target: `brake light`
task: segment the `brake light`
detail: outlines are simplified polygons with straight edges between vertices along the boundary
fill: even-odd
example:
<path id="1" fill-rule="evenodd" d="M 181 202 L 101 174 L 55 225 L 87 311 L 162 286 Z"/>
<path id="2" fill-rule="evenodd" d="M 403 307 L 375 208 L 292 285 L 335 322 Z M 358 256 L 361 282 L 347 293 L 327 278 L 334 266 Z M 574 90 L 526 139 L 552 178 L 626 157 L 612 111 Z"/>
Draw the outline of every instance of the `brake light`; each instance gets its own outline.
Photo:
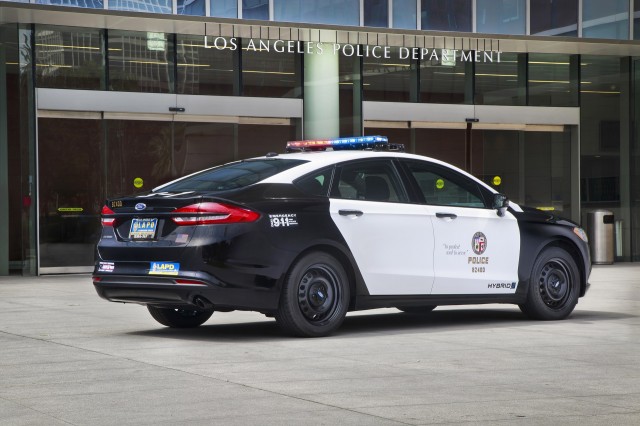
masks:
<path id="1" fill-rule="evenodd" d="M 113 215 L 116 213 L 115 212 L 105 205 L 102 209 L 101 213 L 102 217 L 101 222 L 103 226 L 107 226 L 111 227 L 114 226 L 115 218 L 106 218 L 103 216 L 108 215 Z"/>
<path id="2" fill-rule="evenodd" d="M 254 222 L 260 217 L 259 213 L 246 209 L 240 207 L 227 204 L 210 202 L 204 202 L 179 208 L 173 211 L 173 214 L 179 214 L 185 216 L 176 216 L 171 219 L 178 225 L 197 225 L 218 224 L 241 223 Z"/>

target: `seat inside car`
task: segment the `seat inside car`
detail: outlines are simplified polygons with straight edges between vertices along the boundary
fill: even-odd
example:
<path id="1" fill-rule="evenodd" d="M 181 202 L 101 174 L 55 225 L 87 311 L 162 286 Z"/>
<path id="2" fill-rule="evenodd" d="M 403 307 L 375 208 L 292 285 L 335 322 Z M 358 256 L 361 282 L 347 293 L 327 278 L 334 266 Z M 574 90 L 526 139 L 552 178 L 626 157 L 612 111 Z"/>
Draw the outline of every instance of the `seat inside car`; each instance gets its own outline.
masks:
<path id="1" fill-rule="evenodd" d="M 385 179 L 379 176 L 367 176 L 365 179 L 365 200 L 372 201 L 388 201 L 390 196 L 390 192 L 388 184 Z"/>

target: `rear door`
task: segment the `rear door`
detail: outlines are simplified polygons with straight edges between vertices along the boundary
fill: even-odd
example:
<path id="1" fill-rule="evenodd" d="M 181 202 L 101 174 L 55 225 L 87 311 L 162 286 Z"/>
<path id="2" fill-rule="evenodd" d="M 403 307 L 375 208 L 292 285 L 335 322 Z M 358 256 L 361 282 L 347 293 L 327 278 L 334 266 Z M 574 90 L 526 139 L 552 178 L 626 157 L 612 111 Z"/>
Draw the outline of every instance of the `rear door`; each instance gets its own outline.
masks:
<path id="1" fill-rule="evenodd" d="M 407 193 L 402 184 L 393 161 L 389 159 L 376 159 L 346 163 L 337 169 L 330 199 L 330 210 L 331 216 L 347 243 L 359 267 L 370 295 L 393 295 L 430 294 L 434 276 L 433 249 L 433 229 L 431 220 L 422 205 L 408 203 Z"/>

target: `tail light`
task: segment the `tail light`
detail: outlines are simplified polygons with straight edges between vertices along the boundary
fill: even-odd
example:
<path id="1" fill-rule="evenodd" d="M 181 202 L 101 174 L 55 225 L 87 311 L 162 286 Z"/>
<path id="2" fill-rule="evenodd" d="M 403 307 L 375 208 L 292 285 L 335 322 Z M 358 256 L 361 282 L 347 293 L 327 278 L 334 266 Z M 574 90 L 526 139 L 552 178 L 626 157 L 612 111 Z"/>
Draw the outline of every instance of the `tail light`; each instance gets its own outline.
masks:
<path id="1" fill-rule="evenodd" d="M 115 212 L 105 205 L 102 209 L 101 213 L 102 217 L 101 222 L 103 226 L 107 226 L 110 227 L 114 226 L 115 218 L 106 218 L 103 216 L 108 215 L 115 215 Z"/>
<path id="2" fill-rule="evenodd" d="M 245 209 L 240 207 L 222 203 L 204 202 L 179 208 L 171 212 L 174 214 L 180 214 L 181 216 L 172 217 L 172 220 L 178 225 L 197 225 L 218 224 L 241 223 L 253 222 L 259 219 L 260 214 L 251 210 Z"/>

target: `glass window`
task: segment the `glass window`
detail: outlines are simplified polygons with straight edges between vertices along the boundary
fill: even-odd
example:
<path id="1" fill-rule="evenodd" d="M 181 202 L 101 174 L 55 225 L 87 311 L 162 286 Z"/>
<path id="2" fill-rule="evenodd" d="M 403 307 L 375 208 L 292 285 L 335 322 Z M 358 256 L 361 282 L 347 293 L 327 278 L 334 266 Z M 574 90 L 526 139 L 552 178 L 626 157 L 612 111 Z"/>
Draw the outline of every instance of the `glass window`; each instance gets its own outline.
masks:
<path id="1" fill-rule="evenodd" d="M 99 213 L 104 201 L 102 164 L 100 161 L 104 134 L 101 120 L 62 119 L 58 118 L 39 118 L 38 123 L 38 147 L 40 159 L 47 159 L 39 162 L 40 254 L 40 267 L 79 266 L 92 265 L 94 260 L 94 245 L 99 238 L 100 226 Z"/>
<path id="2" fill-rule="evenodd" d="M 440 60 L 429 61 L 425 60 L 420 62 L 420 80 L 421 102 L 434 103 L 443 103 L 458 104 L 465 103 L 466 75 L 467 68 L 471 71 L 471 66 L 464 62 L 458 61 L 451 63 L 443 62 Z"/>
<path id="3" fill-rule="evenodd" d="M 581 200 L 583 208 L 620 208 L 620 189 L 621 155 L 620 145 L 622 112 L 620 58 L 612 57 L 583 55 L 581 59 L 581 106 L 580 110 Z"/>
<path id="4" fill-rule="evenodd" d="M 364 0 L 364 26 L 377 27 L 388 27 L 388 4 L 387 0 Z"/>
<path id="5" fill-rule="evenodd" d="M 234 94 L 234 53 L 230 39 L 208 37 L 208 43 L 215 47 L 204 48 L 203 36 L 195 36 L 177 35 L 176 45 L 177 55 L 177 93 L 182 94 L 209 95 L 225 95 L 229 96 Z"/>
<path id="6" fill-rule="evenodd" d="M 112 30 L 108 32 L 109 84 L 109 89 L 119 91 L 131 91 L 169 93 L 173 92 L 173 52 L 172 36 L 166 33 L 146 32 L 129 32 Z"/>
<path id="7" fill-rule="evenodd" d="M 453 31 L 462 32 L 472 32 L 472 0 L 422 0 L 421 5 L 421 23 L 423 30 Z"/>
<path id="8" fill-rule="evenodd" d="M 634 27 L 634 39 L 636 40 L 640 40 L 640 0 L 634 0 L 634 14 L 633 19 L 634 19 L 633 23 Z"/>
<path id="9" fill-rule="evenodd" d="M 610 0 L 606 1 L 598 0 L 583 0 L 583 37 L 610 39 L 629 39 L 629 0 Z"/>
<path id="10" fill-rule="evenodd" d="M 235 142 L 235 124 L 227 123 L 190 123 L 174 122 L 174 132 L 173 163 L 172 172 L 175 177 L 183 176 L 221 164 L 225 164 L 234 160 Z"/>
<path id="11" fill-rule="evenodd" d="M 359 0 L 327 0 L 319 1 L 297 0 L 273 0 L 274 4 L 274 21 L 302 22 L 340 25 L 349 25 L 356 26 L 360 25 Z"/>
<path id="12" fill-rule="evenodd" d="M 265 155 L 270 152 L 283 153 L 286 146 L 286 141 L 296 140 L 296 128 L 294 124 L 286 125 L 249 124 L 238 125 L 238 158 L 242 159 Z"/>
<path id="13" fill-rule="evenodd" d="M 211 16 L 219 17 L 232 18 L 237 18 L 238 10 L 238 5 L 237 0 L 210 0 L 210 12 Z"/>
<path id="14" fill-rule="evenodd" d="M 294 184 L 304 193 L 310 195 L 327 197 L 329 192 L 329 185 L 331 184 L 331 180 L 334 168 L 330 167 L 319 171 L 314 172 L 311 174 L 295 181 Z"/>
<path id="15" fill-rule="evenodd" d="M 246 19 L 269 20 L 269 0 L 242 0 L 242 18 Z"/>
<path id="16" fill-rule="evenodd" d="M 333 185 L 331 196 L 337 198 L 381 202 L 406 202 L 407 198 L 394 167 L 390 160 L 376 160 L 374 161 L 360 161 L 346 164 L 340 167 L 338 183 Z"/>
<path id="17" fill-rule="evenodd" d="M 570 55 L 554 54 L 543 54 L 529 53 L 528 74 L 529 105 L 534 106 L 578 106 L 576 93 L 578 85 L 576 81 L 572 81 L 571 74 L 571 66 Z M 577 60 L 574 65 L 577 67 Z"/>
<path id="18" fill-rule="evenodd" d="M 282 159 L 275 158 L 264 160 L 249 160 L 236 162 L 217 167 L 180 180 L 180 181 L 157 188 L 158 191 L 174 192 L 189 191 L 222 191 L 240 188 L 248 186 L 296 166 L 306 162 L 302 160 Z"/>
<path id="19" fill-rule="evenodd" d="M 78 7 L 87 8 L 104 9 L 104 0 L 36 0 L 35 3 L 38 4 L 66 6 Z M 29 0 L 21 0 L 20 3 L 29 3 Z"/>
<path id="20" fill-rule="evenodd" d="M 475 103 L 483 105 L 524 105 L 525 99 L 520 90 L 518 71 L 518 55 L 511 53 L 503 53 L 501 56 L 501 62 L 484 62 L 475 64 L 476 69 L 475 82 Z"/>
<path id="21" fill-rule="evenodd" d="M 390 59 L 370 57 L 364 58 L 363 69 L 363 90 L 364 100 L 369 101 L 380 101 L 407 102 L 411 101 L 410 84 L 412 80 L 411 75 L 415 71 L 416 65 L 411 59 L 399 59 L 401 51 L 397 48 L 390 48 Z"/>
<path id="22" fill-rule="evenodd" d="M 533 35 L 568 36 L 577 36 L 578 6 L 578 0 L 531 0 L 530 11 L 531 15 L 530 19 L 531 33 Z"/>
<path id="23" fill-rule="evenodd" d="M 499 1 L 493 0 L 477 0 L 477 33 L 502 34 L 513 34 L 518 35 L 525 34 L 525 0 L 503 0 Z"/>
<path id="24" fill-rule="evenodd" d="M 242 92 L 243 96 L 273 97 L 300 98 L 299 66 L 295 53 L 279 53 L 272 44 L 272 40 L 252 40 L 242 40 L 242 79 L 243 83 Z M 260 45 L 261 42 L 270 44 L 272 49 L 267 49 Z"/>
<path id="25" fill-rule="evenodd" d="M 109 10 L 132 11 L 155 13 L 172 14 L 172 0 L 108 0 L 108 6 Z"/>
<path id="26" fill-rule="evenodd" d="M 98 90 L 104 88 L 104 68 L 103 64 L 104 58 L 102 46 L 102 30 L 86 29 L 81 30 L 72 28 L 37 26 L 35 33 L 36 71 L 36 83 L 38 87 L 78 89 L 93 89 Z"/>
<path id="27" fill-rule="evenodd" d="M 393 0 L 393 20 L 392 27 L 400 29 L 416 29 L 417 23 L 417 15 L 416 6 L 417 4 L 415 0 Z"/>
<path id="28" fill-rule="evenodd" d="M 462 207 L 485 208 L 485 203 L 477 183 L 463 177 L 441 167 L 426 162 L 410 161 L 405 162 L 424 198 L 425 203 L 431 205 L 437 205 Z"/>
<path id="29" fill-rule="evenodd" d="M 206 11 L 206 0 L 177 0 L 177 15 L 189 15 L 204 16 Z"/>
<path id="30" fill-rule="evenodd" d="M 466 169 L 466 130 L 462 129 L 415 129 L 415 153 L 444 161 L 463 169 Z"/>

